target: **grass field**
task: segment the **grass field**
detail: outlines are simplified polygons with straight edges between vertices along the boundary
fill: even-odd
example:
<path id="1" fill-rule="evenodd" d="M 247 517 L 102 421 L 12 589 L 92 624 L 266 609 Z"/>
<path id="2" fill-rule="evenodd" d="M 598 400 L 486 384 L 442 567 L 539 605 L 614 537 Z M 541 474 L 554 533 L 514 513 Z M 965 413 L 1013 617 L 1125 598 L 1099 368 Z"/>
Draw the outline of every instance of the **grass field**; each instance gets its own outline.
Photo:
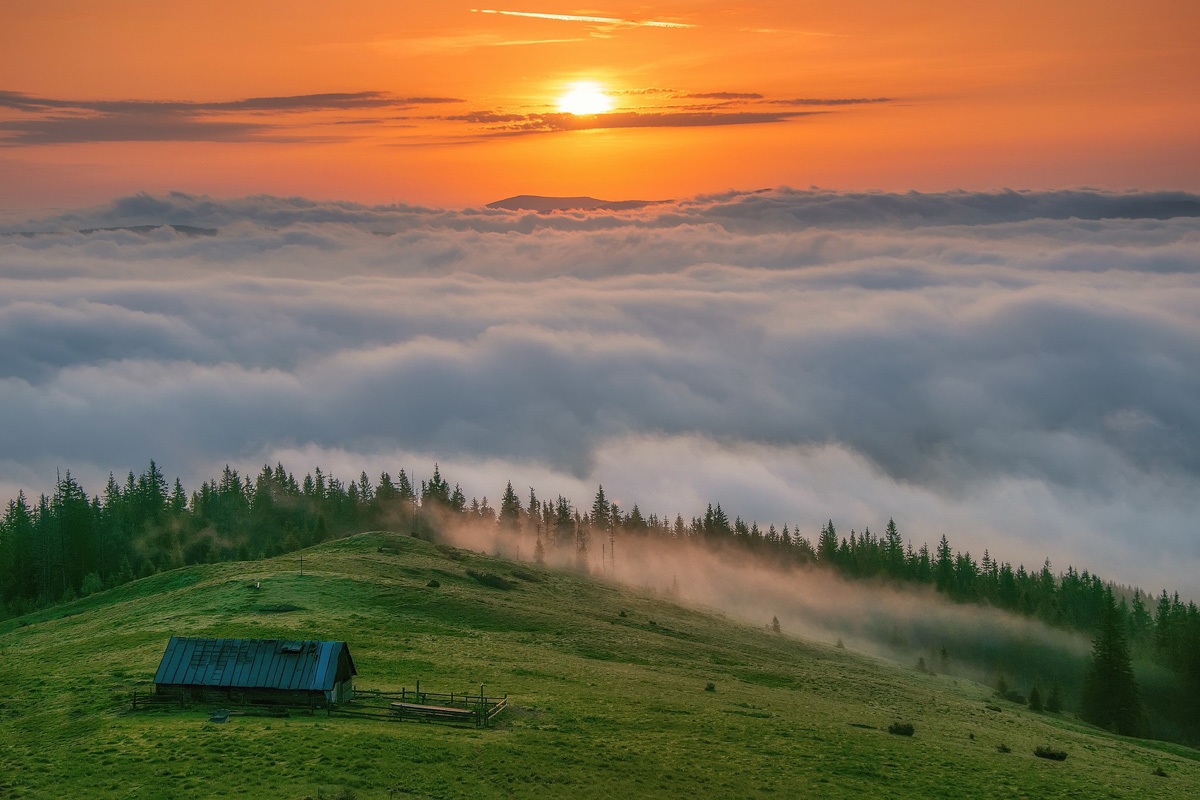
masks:
<path id="1" fill-rule="evenodd" d="M 1194 798 L 1200 795 L 1200 750 L 1110 736 L 1066 716 L 1044 715 L 992 698 L 989 688 L 753 627 L 603 582 L 435 547 L 420 540 L 386 534 L 366 534 L 304 550 L 305 575 L 299 575 L 297 557 L 193 567 L 158 575 L 42 613 L 0 623 L 0 798 L 328 797 L 774 797 Z M 130 712 L 130 692 L 147 690 L 170 635 L 343 639 L 351 645 L 361 688 L 467 691 L 509 695 L 512 706 L 494 730 L 333 717 L 235 717 L 225 724 L 209 723 L 207 711 Z M 500 590 L 468 576 L 468 570 L 505 576 L 516 588 Z M 1034 757 L 1039 744 L 1068 752 L 1063 763 Z M 911 738 L 887 733 L 893 722 L 913 723 Z"/>

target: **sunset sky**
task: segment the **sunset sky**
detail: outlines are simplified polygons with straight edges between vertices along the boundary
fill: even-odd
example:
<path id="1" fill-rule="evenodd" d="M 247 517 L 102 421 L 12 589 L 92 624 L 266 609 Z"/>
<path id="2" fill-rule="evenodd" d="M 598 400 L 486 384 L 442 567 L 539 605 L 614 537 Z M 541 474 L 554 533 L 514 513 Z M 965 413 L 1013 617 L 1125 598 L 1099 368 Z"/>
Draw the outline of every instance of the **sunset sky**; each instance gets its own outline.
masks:
<path id="1" fill-rule="evenodd" d="M 0 26 L 0 428 L 0 500 L 52 490 L 59 471 L 69 468 L 91 492 L 153 460 L 192 490 L 229 464 L 249 475 L 279 460 L 299 475 L 318 466 L 350 480 L 362 470 L 427 476 L 435 462 L 471 496 L 498 498 L 506 482 L 586 503 L 601 483 L 623 507 L 689 519 L 711 501 L 760 524 L 792 524 L 812 539 L 831 516 L 842 531 L 882 528 L 893 515 L 905 536 L 1037 566 L 1047 557 L 1145 587 L 1200 591 L 1200 10 L 1195 0 L 951 2 L 681 2 L 476 6 L 410 2 L 6 0 Z M 542 214 L 483 205 L 521 193 L 663 202 Z"/>
<path id="2" fill-rule="evenodd" d="M 136 191 L 180 190 L 229 196 L 255 193 L 464 206 L 520 193 L 654 199 L 782 185 L 852 189 L 920 190 L 1064 187 L 1200 189 L 1200 13 L 1190 0 L 957 3 L 843 2 L 537 3 L 474 8 L 451 3 L 206 0 L 195 5 L 127 0 L 14 0 L 6 4 L 0 39 L 0 206 L 11 210 L 87 203 Z M 578 81 L 592 82 L 613 104 L 608 113 L 580 117 L 559 110 L 560 99 Z"/>

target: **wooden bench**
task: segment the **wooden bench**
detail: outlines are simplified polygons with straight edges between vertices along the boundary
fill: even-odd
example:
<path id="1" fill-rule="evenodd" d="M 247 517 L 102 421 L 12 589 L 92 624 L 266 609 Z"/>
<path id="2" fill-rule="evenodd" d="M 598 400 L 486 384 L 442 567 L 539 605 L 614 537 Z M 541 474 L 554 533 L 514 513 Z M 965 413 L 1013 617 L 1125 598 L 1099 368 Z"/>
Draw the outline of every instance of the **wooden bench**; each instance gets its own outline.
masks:
<path id="1" fill-rule="evenodd" d="M 392 712 L 402 716 L 414 716 L 423 718 L 476 723 L 476 712 L 471 709 L 427 705 L 404 702 L 391 702 L 390 707 Z"/>

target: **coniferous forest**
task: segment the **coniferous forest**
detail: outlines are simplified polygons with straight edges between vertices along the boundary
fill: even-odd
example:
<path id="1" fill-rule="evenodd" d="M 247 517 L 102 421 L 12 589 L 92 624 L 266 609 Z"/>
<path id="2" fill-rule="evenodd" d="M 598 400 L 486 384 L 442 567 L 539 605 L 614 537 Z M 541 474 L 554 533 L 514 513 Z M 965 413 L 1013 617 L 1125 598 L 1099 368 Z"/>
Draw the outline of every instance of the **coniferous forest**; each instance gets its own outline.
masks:
<path id="1" fill-rule="evenodd" d="M 162 571 L 193 564 L 271 557 L 358 532 L 384 528 L 436 540 L 440 527 L 455 520 L 495 529 L 497 536 L 518 535 L 531 543 L 534 560 L 587 564 L 589 548 L 611 554 L 620 541 L 638 538 L 702 544 L 720 552 L 741 552 L 782 568 L 805 566 L 833 571 L 847 579 L 929 587 L 957 603 L 988 605 L 1094 638 L 1092 664 L 1073 693 L 1082 718 L 1124 734 L 1142 735 L 1147 729 L 1143 703 L 1172 739 L 1200 742 L 1200 610 L 1165 590 L 1155 597 L 1071 567 L 1057 574 L 1048 560 L 1033 571 L 995 558 L 986 549 L 980 558 L 954 549 L 944 535 L 932 549 L 905 539 L 890 519 L 880 535 L 868 529 L 841 534 L 829 520 L 811 541 L 796 527 L 762 526 L 729 516 L 718 503 L 690 520 L 644 515 L 635 503 L 627 512 L 610 501 L 601 487 L 587 508 L 562 496 L 541 501 L 532 488 L 524 500 L 507 484 L 496 509 L 484 500 L 470 500 L 435 467 L 428 478 L 418 480 L 404 471 L 345 483 L 318 468 L 299 481 L 281 465 L 266 466 L 252 478 L 230 468 L 189 495 L 178 479 L 170 483 L 154 461 L 139 476 L 130 472 L 121 483 L 111 474 L 101 494 L 90 494 L 67 472 L 60 476 L 53 494 L 32 500 L 23 493 L 9 502 L 0 522 L 0 619 L 84 596 Z M 1135 659 L 1171 676 L 1168 684 L 1154 687 L 1155 698 L 1140 697 L 1130 665 Z M 1048 712 L 1062 703 L 1057 684 L 1049 690 Z M 1041 709 L 1041 693 L 1029 697 Z"/>

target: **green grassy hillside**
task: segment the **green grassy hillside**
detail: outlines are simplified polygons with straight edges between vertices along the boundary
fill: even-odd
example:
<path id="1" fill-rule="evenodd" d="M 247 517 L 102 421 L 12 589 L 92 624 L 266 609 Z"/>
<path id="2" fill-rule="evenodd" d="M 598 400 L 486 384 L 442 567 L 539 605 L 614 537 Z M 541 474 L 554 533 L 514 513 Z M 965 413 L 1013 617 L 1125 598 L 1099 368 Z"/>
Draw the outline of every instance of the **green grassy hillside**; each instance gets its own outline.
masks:
<path id="1" fill-rule="evenodd" d="M 298 798 L 352 791 L 357 797 L 1032 797 L 1192 798 L 1200 795 L 1200 752 L 1177 746 L 1118 738 L 1073 721 L 994 701 L 988 688 L 776 634 L 604 583 L 470 554 L 442 551 L 423 541 L 385 534 L 366 534 L 305 550 L 303 577 L 295 557 L 188 568 L 147 578 L 46 612 L 0 623 L 0 797 L 148 798 L 226 796 Z M 513 707 L 492 731 L 335 717 L 236 717 L 226 724 L 210 724 L 206 712 L 129 712 L 129 692 L 148 689 L 167 640 L 170 635 L 345 639 L 355 656 L 359 687 L 398 689 L 421 680 L 424 690 L 509 693 Z M 517 585 L 511 590 L 492 589 L 467 576 L 467 569 L 504 575 Z M 1069 753 L 1062 763 L 1035 758 L 1032 750 L 1043 743 Z M 892 722 L 912 722 L 912 738 L 888 734 Z"/>

